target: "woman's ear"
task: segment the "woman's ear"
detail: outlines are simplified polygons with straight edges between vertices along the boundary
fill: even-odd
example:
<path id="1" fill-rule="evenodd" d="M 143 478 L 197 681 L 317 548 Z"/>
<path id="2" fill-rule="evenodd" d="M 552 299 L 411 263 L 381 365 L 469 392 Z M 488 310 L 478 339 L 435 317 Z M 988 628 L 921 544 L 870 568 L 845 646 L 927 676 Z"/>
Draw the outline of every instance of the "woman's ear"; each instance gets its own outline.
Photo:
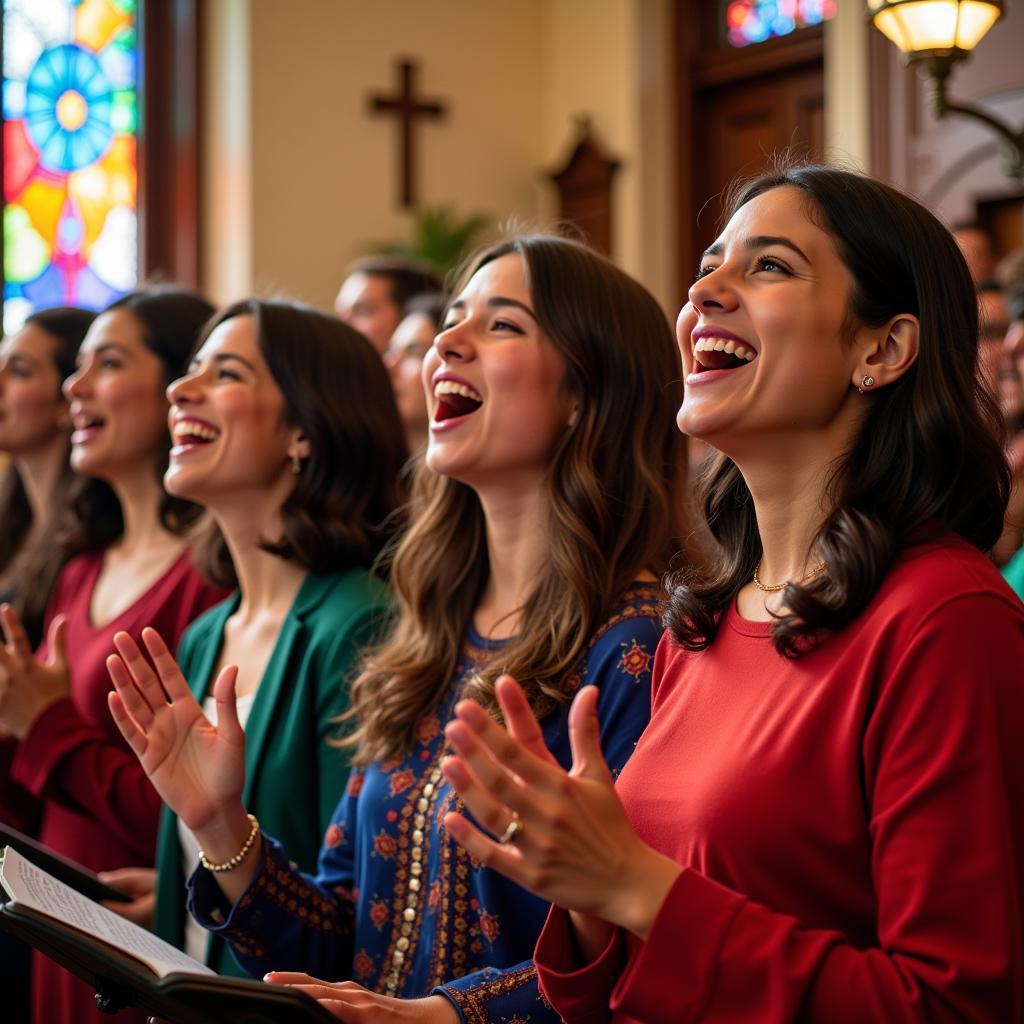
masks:
<path id="1" fill-rule="evenodd" d="M 304 434 L 301 430 L 296 429 L 293 435 L 287 451 L 288 458 L 293 461 L 297 460 L 301 461 L 309 458 L 311 451 L 310 445 Z"/>
<path id="2" fill-rule="evenodd" d="M 900 314 L 883 327 L 872 333 L 872 340 L 864 349 L 855 369 L 852 381 L 853 386 L 863 392 L 869 389 L 877 389 L 900 379 L 915 362 L 919 351 L 920 322 L 914 315 Z"/>

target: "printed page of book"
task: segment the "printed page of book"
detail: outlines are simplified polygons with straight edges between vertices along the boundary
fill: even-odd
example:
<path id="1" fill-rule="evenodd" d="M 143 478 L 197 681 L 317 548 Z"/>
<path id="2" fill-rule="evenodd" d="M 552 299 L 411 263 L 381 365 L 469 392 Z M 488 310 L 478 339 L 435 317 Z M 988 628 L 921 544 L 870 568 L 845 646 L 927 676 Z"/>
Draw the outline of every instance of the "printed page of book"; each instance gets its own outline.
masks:
<path id="1" fill-rule="evenodd" d="M 0 821 L 0 848 L 11 845 L 32 863 L 96 902 L 107 900 L 130 903 L 131 896 L 100 881 L 96 874 L 83 866 L 47 847 L 33 838 L 7 825 Z"/>
<path id="2" fill-rule="evenodd" d="M 11 847 L 5 847 L 0 865 L 0 883 L 15 904 L 48 916 L 107 944 L 141 961 L 160 978 L 175 972 L 214 975 L 213 971 L 153 934 L 82 895 L 27 860 Z"/>

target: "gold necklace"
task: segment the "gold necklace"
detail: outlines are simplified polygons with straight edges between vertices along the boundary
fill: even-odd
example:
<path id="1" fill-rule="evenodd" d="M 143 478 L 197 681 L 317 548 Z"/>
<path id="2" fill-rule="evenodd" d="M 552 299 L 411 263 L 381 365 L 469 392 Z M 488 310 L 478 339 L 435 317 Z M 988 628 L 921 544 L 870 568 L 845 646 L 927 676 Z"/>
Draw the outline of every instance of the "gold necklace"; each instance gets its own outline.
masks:
<path id="1" fill-rule="evenodd" d="M 770 593 L 781 591 L 785 589 L 792 581 L 788 580 L 778 585 L 767 585 L 761 582 L 759 578 L 758 571 L 762 565 L 760 559 L 758 564 L 754 571 L 753 578 L 753 582 L 756 587 L 763 592 Z M 826 566 L 826 562 L 822 561 L 815 565 L 802 576 L 798 582 L 801 583 L 823 570 Z"/>

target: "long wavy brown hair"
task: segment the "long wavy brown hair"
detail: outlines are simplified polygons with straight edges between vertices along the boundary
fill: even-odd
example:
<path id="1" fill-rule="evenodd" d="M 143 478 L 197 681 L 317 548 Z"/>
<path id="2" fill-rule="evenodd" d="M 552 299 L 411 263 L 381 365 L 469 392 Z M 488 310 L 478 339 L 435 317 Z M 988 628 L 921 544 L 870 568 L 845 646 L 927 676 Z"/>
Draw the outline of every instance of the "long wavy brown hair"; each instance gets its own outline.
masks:
<path id="1" fill-rule="evenodd" d="M 880 326 L 898 314 L 916 315 L 920 323 L 918 359 L 899 380 L 867 397 L 871 407 L 849 451 L 837 454 L 828 488 L 831 509 L 813 542 L 829 570 L 811 583 L 788 583 L 783 595 L 787 610 L 773 625 L 773 645 L 784 656 L 795 658 L 853 620 L 868 605 L 901 549 L 937 530 L 950 529 L 981 550 L 988 550 L 1001 534 L 1011 478 L 1002 445 L 1003 426 L 999 408 L 978 374 L 978 320 L 976 294 L 964 259 L 949 231 L 923 206 L 889 186 L 859 174 L 824 166 L 793 166 L 738 185 L 732 196 L 730 215 L 761 194 L 778 187 L 795 187 L 805 194 L 809 215 L 834 238 L 838 253 L 854 279 L 847 316 L 850 325 Z M 681 570 L 670 587 L 671 606 L 665 622 L 680 645 L 696 651 L 712 644 L 722 612 L 751 579 L 763 552 L 750 492 L 736 464 L 722 454 L 708 460 L 697 489 L 701 512 L 717 545 L 706 571 Z"/>
<path id="2" fill-rule="evenodd" d="M 483 665 L 465 692 L 497 714 L 493 685 L 500 674 L 510 672 L 524 684 L 534 713 L 542 717 L 571 698 L 576 685 L 571 678 L 590 640 L 625 589 L 644 569 L 660 575 L 682 537 L 684 450 L 674 419 L 682 394 L 680 365 L 672 330 L 654 298 L 637 282 L 583 244 L 548 235 L 526 235 L 489 247 L 469 262 L 456 294 L 483 265 L 511 253 L 522 258 L 538 323 L 566 363 L 566 385 L 578 403 L 578 417 L 553 446 L 548 477 L 551 547 L 547 566 L 521 611 L 518 635 Z M 350 719 L 358 725 L 342 743 L 355 748 L 354 764 L 365 764 L 400 755 L 410 748 L 416 723 L 438 703 L 452 679 L 471 620 L 489 577 L 484 515 L 476 493 L 466 485 L 433 473 L 420 463 L 415 473 L 410 528 L 393 553 L 390 577 L 397 604 L 397 622 L 387 641 L 369 654 L 353 686 Z"/>
<path id="3" fill-rule="evenodd" d="M 42 639 L 45 613 L 51 591 L 61 570 L 72 554 L 55 542 L 62 511 L 68 504 L 76 481 L 68 459 L 70 444 L 66 439 L 64 464 L 51 496 L 46 520 L 31 542 L 27 541 L 33 526 L 33 514 L 23 482 L 15 465 L 11 463 L 0 477 L 0 560 L 0 581 L 14 583 L 11 603 L 20 618 L 34 648 Z M 76 354 L 95 315 L 90 311 L 69 307 L 57 307 L 37 312 L 26 318 L 25 326 L 34 326 L 46 332 L 53 340 L 52 360 L 60 383 L 74 372 Z"/>

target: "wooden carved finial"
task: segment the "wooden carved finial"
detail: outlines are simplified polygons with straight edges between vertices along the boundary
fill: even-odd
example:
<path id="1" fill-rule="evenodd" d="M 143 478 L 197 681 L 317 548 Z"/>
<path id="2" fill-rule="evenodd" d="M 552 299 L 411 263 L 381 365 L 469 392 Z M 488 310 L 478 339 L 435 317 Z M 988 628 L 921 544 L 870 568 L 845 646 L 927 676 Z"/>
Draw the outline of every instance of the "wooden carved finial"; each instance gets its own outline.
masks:
<path id="1" fill-rule="evenodd" d="M 548 175 L 560 192 L 560 220 L 577 225 L 592 246 L 608 255 L 612 253 L 612 181 L 620 166 L 620 162 L 606 155 L 593 136 L 591 117 L 583 112 L 573 118 L 576 140 L 571 154 L 563 168 Z"/>

